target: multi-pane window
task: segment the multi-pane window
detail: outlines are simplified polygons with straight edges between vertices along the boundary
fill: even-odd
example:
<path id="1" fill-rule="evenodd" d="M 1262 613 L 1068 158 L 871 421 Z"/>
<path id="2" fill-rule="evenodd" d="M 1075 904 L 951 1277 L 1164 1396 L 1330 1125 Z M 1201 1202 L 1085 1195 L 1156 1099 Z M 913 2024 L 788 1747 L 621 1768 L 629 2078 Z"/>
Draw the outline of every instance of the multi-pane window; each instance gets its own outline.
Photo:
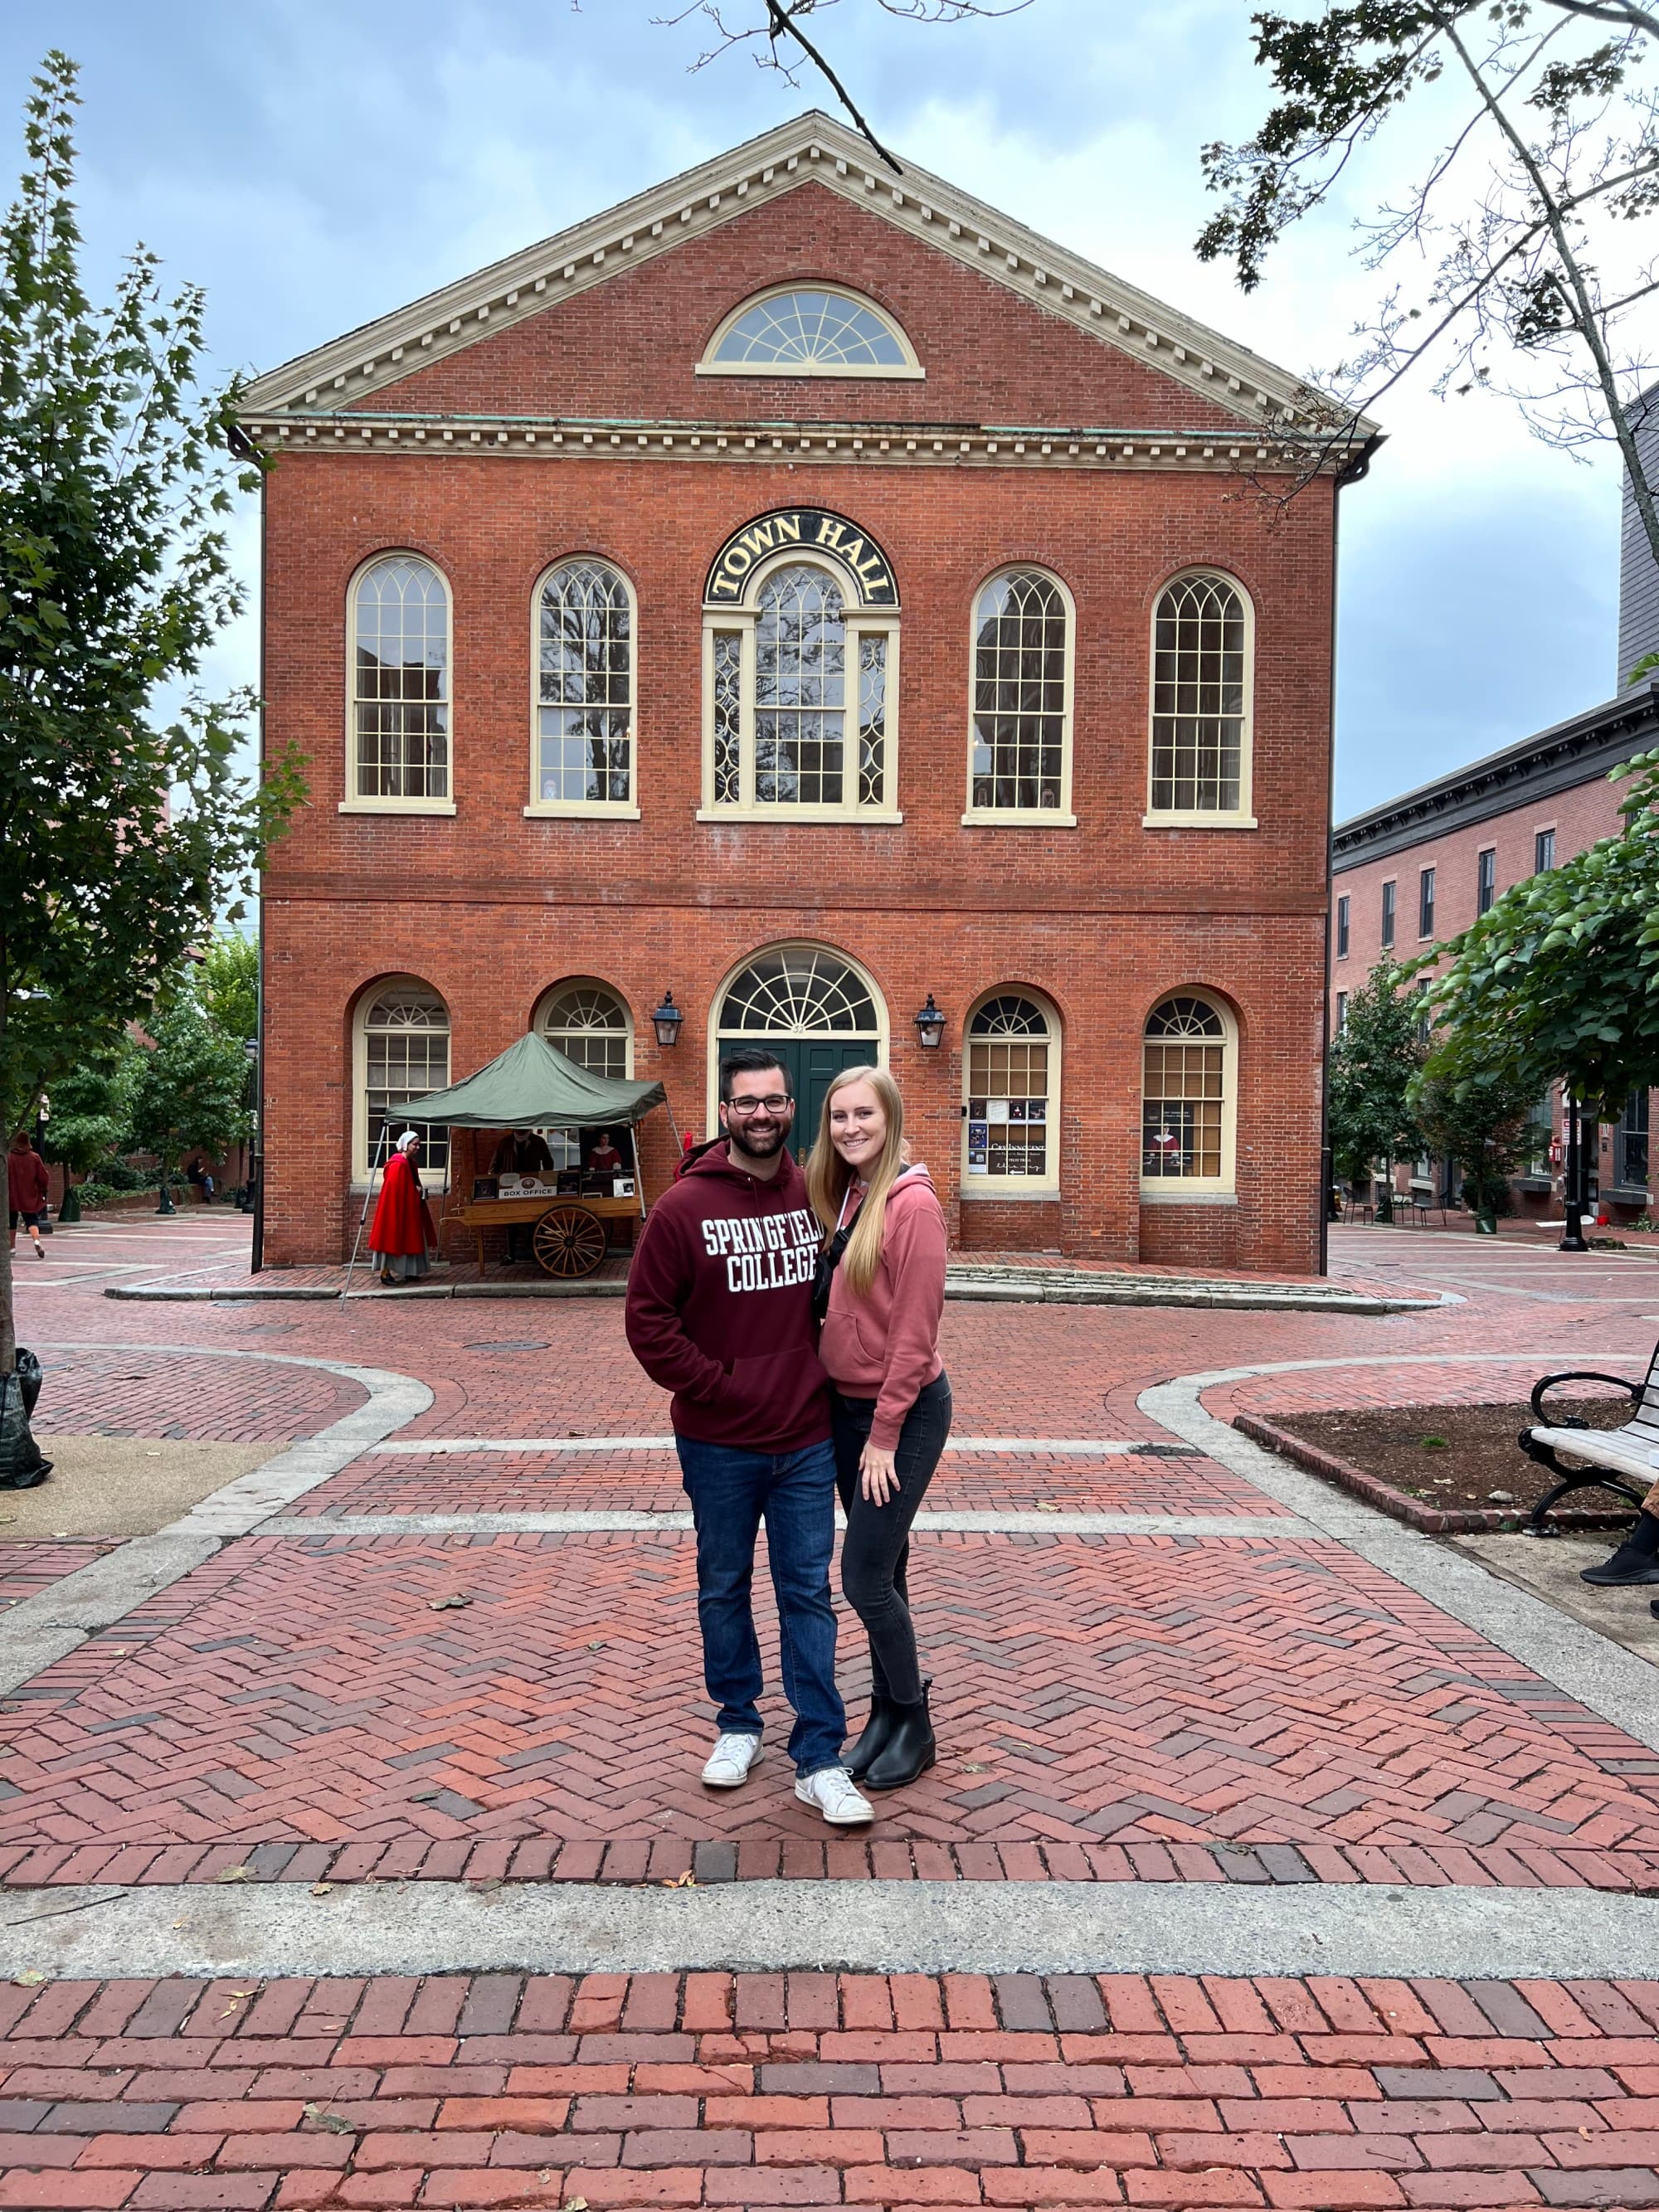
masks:
<path id="1" fill-rule="evenodd" d="M 1228 1047 L 1227 1029 L 1218 1011 L 1203 1000 L 1181 994 L 1162 1001 L 1146 1022 L 1144 1043 L 1142 1179 L 1153 1183 L 1180 1180 L 1219 1184 L 1223 1181 Z"/>
<path id="2" fill-rule="evenodd" d="M 1158 602 L 1154 624 L 1150 811 L 1154 815 L 1239 815 L 1247 811 L 1250 639 L 1247 606 L 1240 590 L 1223 575 L 1200 574 L 1179 577 L 1164 589 Z"/>
<path id="3" fill-rule="evenodd" d="M 608 1079 L 626 1079 L 629 1073 L 630 1020 L 625 1006 L 617 994 L 600 983 L 579 982 L 562 985 L 540 1006 L 536 1025 L 547 1042 L 586 1071 Z M 583 1164 L 580 1130 L 550 1128 L 544 1133 L 556 1169 L 580 1169 Z"/>
<path id="4" fill-rule="evenodd" d="M 394 1145 L 406 1127 L 414 1126 L 422 1136 L 421 1165 L 424 1170 L 444 1171 L 448 1164 L 448 1128 L 408 1121 L 405 1102 L 448 1086 L 450 1020 L 443 1000 L 428 988 L 415 981 L 402 981 L 382 989 L 363 1012 L 362 1020 L 364 1080 L 364 1167 L 384 1164 L 386 1146 Z"/>
<path id="5" fill-rule="evenodd" d="M 1426 939 L 1433 937 L 1435 925 L 1436 871 L 1433 867 L 1421 869 L 1419 875 L 1419 937 Z"/>
<path id="6" fill-rule="evenodd" d="M 1624 1113 L 1615 1129 L 1615 1183 L 1621 1188 L 1645 1190 L 1649 1180 L 1650 1092 L 1644 1089 L 1632 1091 L 1626 1102 Z"/>
<path id="7" fill-rule="evenodd" d="M 1415 1030 L 1418 1043 L 1425 1046 L 1431 1042 L 1432 1030 L 1432 1017 L 1428 997 L 1431 986 L 1426 978 L 1417 981 L 1414 994 L 1418 1007 Z"/>
<path id="8" fill-rule="evenodd" d="M 1536 831 L 1534 836 L 1534 873 L 1552 870 L 1555 864 L 1555 830 L 1552 828 Z"/>
<path id="9" fill-rule="evenodd" d="M 995 994 L 981 1005 L 969 1021 L 968 1036 L 966 1175 L 970 1179 L 1054 1182 L 1057 1179 L 1057 1102 L 1054 1079 L 1056 1041 L 1050 1020 L 1042 1006 L 1020 994 Z"/>
<path id="10" fill-rule="evenodd" d="M 444 581 L 428 562 L 409 555 L 393 555 L 374 562 L 357 580 L 353 596 L 352 695 L 353 796 L 358 799 L 434 801 L 449 796 L 449 599 Z"/>
<path id="11" fill-rule="evenodd" d="M 1477 871 L 1477 915 L 1483 915 L 1490 910 L 1494 902 L 1496 895 L 1496 848 L 1485 848 L 1478 854 Z"/>
<path id="12" fill-rule="evenodd" d="M 702 367 L 706 370 L 780 374 L 916 374 L 915 356 L 899 331 L 872 304 L 838 290 L 801 287 L 769 294 L 741 308 L 717 335 Z"/>
<path id="13" fill-rule="evenodd" d="M 1336 905 L 1336 957 L 1340 958 L 1348 957 L 1350 947 L 1351 916 L 1351 897 L 1346 895 L 1339 897 Z"/>
<path id="14" fill-rule="evenodd" d="M 1395 939 L 1396 898 L 1396 883 L 1390 879 L 1382 886 L 1382 908 L 1380 941 L 1384 949 L 1393 948 Z"/>
<path id="15" fill-rule="evenodd" d="M 1065 812 L 1070 802 L 1070 623 L 1067 600 L 1056 580 L 1037 570 L 1021 569 L 993 579 L 981 592 L 975 608 L 972 738 L 970 749 L 970 805 L 973 811 L 1004 814 Z"/>
<path id="16" fill-rule="evenodd" d="M 1338 992 L 1335 997 L 1335 1014 L 1334 1029 L 1336 1033 L 1340 1034 L 1346 1024 L 1349 994 L 1346 992 Z"/>
<path id="17" fill-rule="evenodd" d="M 860 608 L 836 572 L 815 562 L 797 560 L 773 568 L 757 582 L 749 605 L 722 620 L 709 617 L 705 639 L 707 715 L 706 789 L 710 812 L 856 814 L 891 809 L 897 624 L 893 612 Z"/>
<path id="18" fill-rule="evenodd" d="M 1553 1174 L 1552 1145 L 1554 1136 L 1553 1097 L 1547 1090 L 1528 1113 L 1526 1126 L 1526 1157 L 1523 1172 L 1533 1180 L 1549 1179 Z"/>
<path id="19" fill-rule="evenodd" d="M 546 577 L 538 597 L 534 799 L 539 806 L 628 805 L 633 796 L 633 620 L 629 588 L 618 572 L 599 562 L 583 560 L 563 563 Z"/>

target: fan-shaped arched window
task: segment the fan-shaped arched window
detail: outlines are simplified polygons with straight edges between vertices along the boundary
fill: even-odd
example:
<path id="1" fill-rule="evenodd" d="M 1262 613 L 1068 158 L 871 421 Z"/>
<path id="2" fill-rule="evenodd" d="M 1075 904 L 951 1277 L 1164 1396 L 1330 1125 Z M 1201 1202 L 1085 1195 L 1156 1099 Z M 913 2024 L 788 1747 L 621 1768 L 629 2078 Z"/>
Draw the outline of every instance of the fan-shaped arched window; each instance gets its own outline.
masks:
<path id="1" fill-rule="evenodd" d="M 1252 618 L 1249 601 L 1227 576 L 1204 571 L 1177 577 L 1161 592 L 1154 614 L 1149 820 L 1200 823 L 1220 821 L 1251 827 Z"/>
<path id="2" fill-rule="evenodd" d="M 1029 994 L 1004 989 L 982 1000 L 967 1024 L 964 1195 L 989 1186 L 1058 1187 L 1059 1024 L 1046 1006 Z"/>
<path id="3" fill-rule="evenodd" d="M 992 579 L 978 593 L 974 616 L 969 820 L 1034 817 L 1051 824 L 1071 822 L 1072 618 L 1068 597 L 1058 580 L 1037 569 L 1018 568 Z"/>
<path id="4" fill-rule="evenodd" d="M 360 1179 L 384 1161 L 388 1124 L 392 1144 L 406 1127 L 414 1126 L 422 1133 L 422 1167 L 424 1178 L 441 1182 L 448 1164 L 448 1128 L 409 1121 L 404 1102 L 448 1086 L 450 1025 L 447 1007 L 441 995 L 414 978 L 398 978 L 366 995 L 359 1008 L 357 1024 L 358 1097 L 356 1171 Z"/>
<path id="5" fill-rule="evenodd" d="M 861 605 L 854 576 L 824 562 L 786 557 L 755 569 L 741 605 L 705 617 L 705 819 L 721 820 L 728 812 L 758 818 L 896 818 L 895 748 L 898 618 L 896 608 Z"/>
<path id="6" fill-rule="evenodd" d="M 536 690 L 532 814 L 586 812 L 599 809 L 634 814 L 634 611 L 630 590 L 621 573 L 600 560 L 581 559 L 562 562 L 545 576 L 536 597 Z"/>
<path id="7" fill-rule="evenodd" d="M 350 595 L 350 750 L 347 804 L 378 811 L 454 811 L 450 799 L 450 613 L 448 589 L 434 568 L 419 556 L 400 553 L 378 558 L 357 576 Z"/>
<path id="8" fill-rule="evenodd" d="M 1230 1189 L 1233 1180 L 1233 1133 L 1236 1109 L 1236 1026 L 1220 1006 L 1207 998 L 1188 993 L 1169 996 L 1156 1006 L 1146 1024 L 1144 1050 L 1142 1162 L 1143 1195 L 1183 1195 L 1196 1189 Z"/>
<path id="9" fill-rule="evenodd" d="M 619 996 L 601 982 L 580 981 L 561 985 L 543 1002 L 536 1024 L 548 1042 L 582 1067 L 607 1079 L 626 1079 L 630 1073 L 632 1028 L 627 1006 Z"/>
<path id="10" fill-rule="evenodd" d="M 732 978 L 721 999 L 720 1033 L 731 1037 L 780 1034 L 799 1036 L 837 1035 L 878 1036 L 879 1029 L 878 1012 L 869 988 L 856 970 L 841 957 L 813 946 L 789 946 L 759 956 Z"/>
<path id="11" fill-rule="evenodd" d="M 699 374 L 915 377 L 923 374 L 913 348 L 899 327 L 870 301 L 840 289 L 795 286 L 770 290 L 736 308 L 717 331 L 699 366 Z"/>

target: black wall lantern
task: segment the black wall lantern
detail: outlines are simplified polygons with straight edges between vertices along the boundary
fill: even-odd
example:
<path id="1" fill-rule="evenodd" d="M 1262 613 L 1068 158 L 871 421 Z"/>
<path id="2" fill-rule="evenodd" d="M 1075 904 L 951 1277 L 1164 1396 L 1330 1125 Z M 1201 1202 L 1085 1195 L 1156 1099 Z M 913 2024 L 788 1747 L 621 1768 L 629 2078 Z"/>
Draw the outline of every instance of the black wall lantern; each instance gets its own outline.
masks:
<path id="1" fill-rule="evenodd" d="M 682 1011 L 674 1005 L 672 990 L 665 994 L 664 1001 L 653 1012 L 652 1019 L 659 1048 L 668 1048 L 676 1046 L 684 1017 Z"/>
<path id="2" fill-rule="evenodd" d="M 946 1023 L 946 1015 L 936 1007 L 933 994 L 929 991 L 924 1007 L 914 1016 L 921 1047 L 927 1049 L 936 1049 L 940 1046 Z"/>

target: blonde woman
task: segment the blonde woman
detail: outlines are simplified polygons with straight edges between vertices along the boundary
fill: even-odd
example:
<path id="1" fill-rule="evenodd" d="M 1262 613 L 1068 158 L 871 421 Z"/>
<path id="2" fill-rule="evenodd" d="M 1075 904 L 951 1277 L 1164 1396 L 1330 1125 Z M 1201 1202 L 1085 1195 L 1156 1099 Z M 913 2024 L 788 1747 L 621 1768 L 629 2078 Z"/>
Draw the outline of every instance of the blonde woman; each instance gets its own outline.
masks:
<path id="1" fill-rule="evenodd" d="M 935 1762 L 935 1742 L 908 1602 L 908 1532 L 950 1432 L 952 1399 L 938 1348 L 945 1275 L 945 1224 L 926 1167 L 906 1164 L 902 1097 L 890 1073 L 876 1066 L 847 1069 L 830 1085 L 807 1170 L 808 1195 L 826 1232 L 817 1300 L 823 1321 L 819 1357 L 830 1376 L 838 1491 L 848 1522 L 842 1552 L 842 1589 L 870 1637 L 872 1692 L 870 1721 L 844 1765 L 866 1789 L 879 1791 L 908 1785 Z"/>

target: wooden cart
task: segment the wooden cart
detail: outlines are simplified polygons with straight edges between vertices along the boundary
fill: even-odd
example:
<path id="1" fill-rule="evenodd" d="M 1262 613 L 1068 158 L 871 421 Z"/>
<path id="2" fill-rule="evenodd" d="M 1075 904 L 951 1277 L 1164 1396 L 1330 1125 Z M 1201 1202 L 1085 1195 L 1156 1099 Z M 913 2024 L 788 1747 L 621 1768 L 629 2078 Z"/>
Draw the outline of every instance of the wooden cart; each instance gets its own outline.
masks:
<path id="1" fill-rule="evenodd" d="M 473 1201 L 452 1210 L 451 1218 L 458 1218 L 476 1234 L 480 1273 L 485 1268 L 483 1232 L 489 1229 L 533 1224 L 532 1251 L 538 1264 L 549 1275 L 565 1279 L 582 1279 L 598 1270 L 609 1244 L 605 1224 L 615 1219 L 640 1219 L 641 1210 L 638 1196 L 561 1195 L 544 1189 L 524 1195 Z"/>

